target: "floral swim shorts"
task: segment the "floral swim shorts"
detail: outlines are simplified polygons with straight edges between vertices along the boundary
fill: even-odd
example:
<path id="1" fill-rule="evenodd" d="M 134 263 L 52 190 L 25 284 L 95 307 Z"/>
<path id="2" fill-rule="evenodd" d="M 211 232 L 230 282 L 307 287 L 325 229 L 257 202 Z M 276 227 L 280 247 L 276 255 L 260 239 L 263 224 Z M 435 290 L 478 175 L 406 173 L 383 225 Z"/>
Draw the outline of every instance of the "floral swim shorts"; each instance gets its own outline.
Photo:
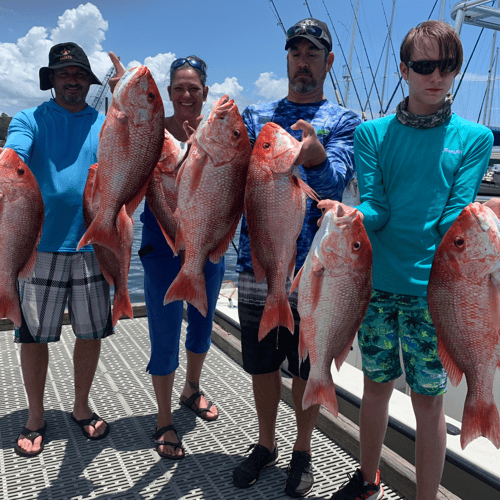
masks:
<path id="1" fill-rule="evenodd" d="M 431 396 L 441 395 L 446 392 L 447 377 L 437 354 L 437 335 L 431 320 L 426 298 L 414 296 L 397 294 L 374 290 L 366 316 L 358 334 L 358 340 L 362 356 L 363 372 L 372 381 L 381 383 L 393 381 L 403 373 L 399 353 L 401 348 L 407 382 L 414 392 Z"/>

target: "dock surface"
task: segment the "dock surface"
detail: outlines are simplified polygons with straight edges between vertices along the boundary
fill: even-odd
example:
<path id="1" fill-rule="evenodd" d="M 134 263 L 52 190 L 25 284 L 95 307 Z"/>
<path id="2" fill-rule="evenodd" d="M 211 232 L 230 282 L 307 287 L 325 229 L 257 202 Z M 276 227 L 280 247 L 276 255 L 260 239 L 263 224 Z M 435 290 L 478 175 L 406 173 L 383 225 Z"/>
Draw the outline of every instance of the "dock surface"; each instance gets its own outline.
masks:
<path id="1" fill-rule="evenodd" d="M 49 346 L 50 359 L 45 394 L 47 428 L 44 451 L 37 457 L 28 459 L 19 457 L 13 451 L 14 442 L 28 416 L 28 406 L 21 373 L 19 345 L 13 344 L 13 331 L 0 332 L 1 363 L 0 368 L 0 500 L 139 499 L 275 500 L 291 498 L 284 494 L 287 465 L 290 461 L 296 430 L 294 412 L 285 402 L 280 402 L 277 431 L 280 460 L 277 465 L 265 470 L 255 485 L 244 491 L 232 486 L 232 471 L 247 455 L 247 448 L 257 440 L 257 421 L 254 408 L 250 376 L 218 347 L 212 345 L 205 361 L 201 385 L 208 398 L 216 403 L 220 413 L 219 420 L 209 423 L 201 420 L 186 408 L 176 405 L 185 378 L 184 323 L 181 341 L 181 358 L 174 387 L 173 412 L 175 425 L 186 449 L 186 459 L 179 461 L 162 460 L 154 449 L 152 435 L 155 429 L 157 408 L 150 375 L 145 372 L 150 350 L 147 318 L 119 321 L 114 335 L 102 341 L 102 350 L 90 397 L 90 407 L 109 422 L 111 431 L 107 438 L 100 441 L 87 441 L 70 417 L 73 401 L 73 365 L 72 358 L 74 337 L 70 326 L 64 326 L 61 341 Z M 348 478 L 358 466 L 357 461 L 316 428 L 313 435 L 313 459 L 315 486 L 307 498 L 328 499 Z M 385 499 L 404 499 L 386 485 Z"/>

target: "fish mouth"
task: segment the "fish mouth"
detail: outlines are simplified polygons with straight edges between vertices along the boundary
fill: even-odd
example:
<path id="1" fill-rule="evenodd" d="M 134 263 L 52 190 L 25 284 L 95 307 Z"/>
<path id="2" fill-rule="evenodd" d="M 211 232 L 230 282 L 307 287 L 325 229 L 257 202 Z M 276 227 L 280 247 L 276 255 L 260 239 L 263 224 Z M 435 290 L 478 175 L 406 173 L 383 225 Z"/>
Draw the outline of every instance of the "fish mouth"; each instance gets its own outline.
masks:
<path id="1" fill-rule="evenodd" d="M 139 78 L 145 75 L 148 70 L 146 66 L 141 65 L 141 66 L 134 67 L 128 70 L 122 77 L 119 81 L 115 89 L 115 92 L 118 98 L 119 98 L 123 90 L 133 78 Z"/>
<path id="2" fill-rule="evenodd" d="M 476 212 L 475 210 L 471 210 L 471 213 L 473 217 L 479 226 L 482 230 L 482 231 L 487 232 L 491 229 L 491 225 L 489 221 L 481 214 Z"/>

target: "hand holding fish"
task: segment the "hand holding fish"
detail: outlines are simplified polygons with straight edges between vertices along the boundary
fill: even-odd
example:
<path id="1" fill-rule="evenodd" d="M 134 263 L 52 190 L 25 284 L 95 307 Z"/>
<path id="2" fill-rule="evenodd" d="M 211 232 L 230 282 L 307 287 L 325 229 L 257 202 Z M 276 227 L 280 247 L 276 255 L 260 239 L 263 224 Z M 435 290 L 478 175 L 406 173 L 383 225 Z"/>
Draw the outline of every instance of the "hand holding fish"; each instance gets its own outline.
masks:
<path id="1" fill-rule="evenodd" d="M 108 83 L 111 91 L 113 94 L 114 89 L 119 81 L 126 71 L 124 67 L 120 61 L 120 58 L 110 51 L 109 54 L 111 60 L 115 68 L 115 75 L 109 79 Z"/>
<path id="2" fill-rule="evenodd" d="M 301 119 L 291 126 L 292 131 L 301 129 L 303 131 L 302 140 L 302 146 L 301 151 L 295 162 L 296 165 L 302 165 L 306 168 L 314 167 L 324 162 L 327 157 L 325 149 L 319 140 L 313 126 L 304 120 Z"/>

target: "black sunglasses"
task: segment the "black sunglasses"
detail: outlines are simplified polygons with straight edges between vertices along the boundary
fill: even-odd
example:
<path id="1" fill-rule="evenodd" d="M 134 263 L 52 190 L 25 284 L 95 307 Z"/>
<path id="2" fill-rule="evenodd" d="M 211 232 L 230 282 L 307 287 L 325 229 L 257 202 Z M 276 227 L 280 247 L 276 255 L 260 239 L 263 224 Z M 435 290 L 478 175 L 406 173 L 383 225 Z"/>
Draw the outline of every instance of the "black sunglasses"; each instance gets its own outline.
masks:
<path id="1" fill-rule="evenodd" d="M 422 61 L 409 61 L 407 64 L 408 67 L 413 69 L 416 73 L 424 75 L 430 74 L 434 72 L 437 66 L 442 74 L 446 74 L 453 73 L 457 67 L 457 63 L 456 59 L 449 58 L 447 59 L 436 60 Z"/>
<path id="2" fill-rule="evenodd" d="M 293 38 L 302 34 L 306 34 L 311 35 L 318 39 L 323 39 L 330 45 L 330 40 L 327 34 L 323 29 L 317 26 L 311 25 L 300 25 L 298 26 L 293 26 L 287 30 L 286 34 L 287 40 Z"/>
<path id="3" fill-rule="evenodd" d="M 201 61 L 191 58 L 187 57 L 189 58 L 184 58 L 176 59 L 171 65 L 171 69 L 174 69 L 184 65 L 187 62 L 192 67 L 199 70 L 204 74 L 206 74 L 206 68 L 205 64 Z"/>

